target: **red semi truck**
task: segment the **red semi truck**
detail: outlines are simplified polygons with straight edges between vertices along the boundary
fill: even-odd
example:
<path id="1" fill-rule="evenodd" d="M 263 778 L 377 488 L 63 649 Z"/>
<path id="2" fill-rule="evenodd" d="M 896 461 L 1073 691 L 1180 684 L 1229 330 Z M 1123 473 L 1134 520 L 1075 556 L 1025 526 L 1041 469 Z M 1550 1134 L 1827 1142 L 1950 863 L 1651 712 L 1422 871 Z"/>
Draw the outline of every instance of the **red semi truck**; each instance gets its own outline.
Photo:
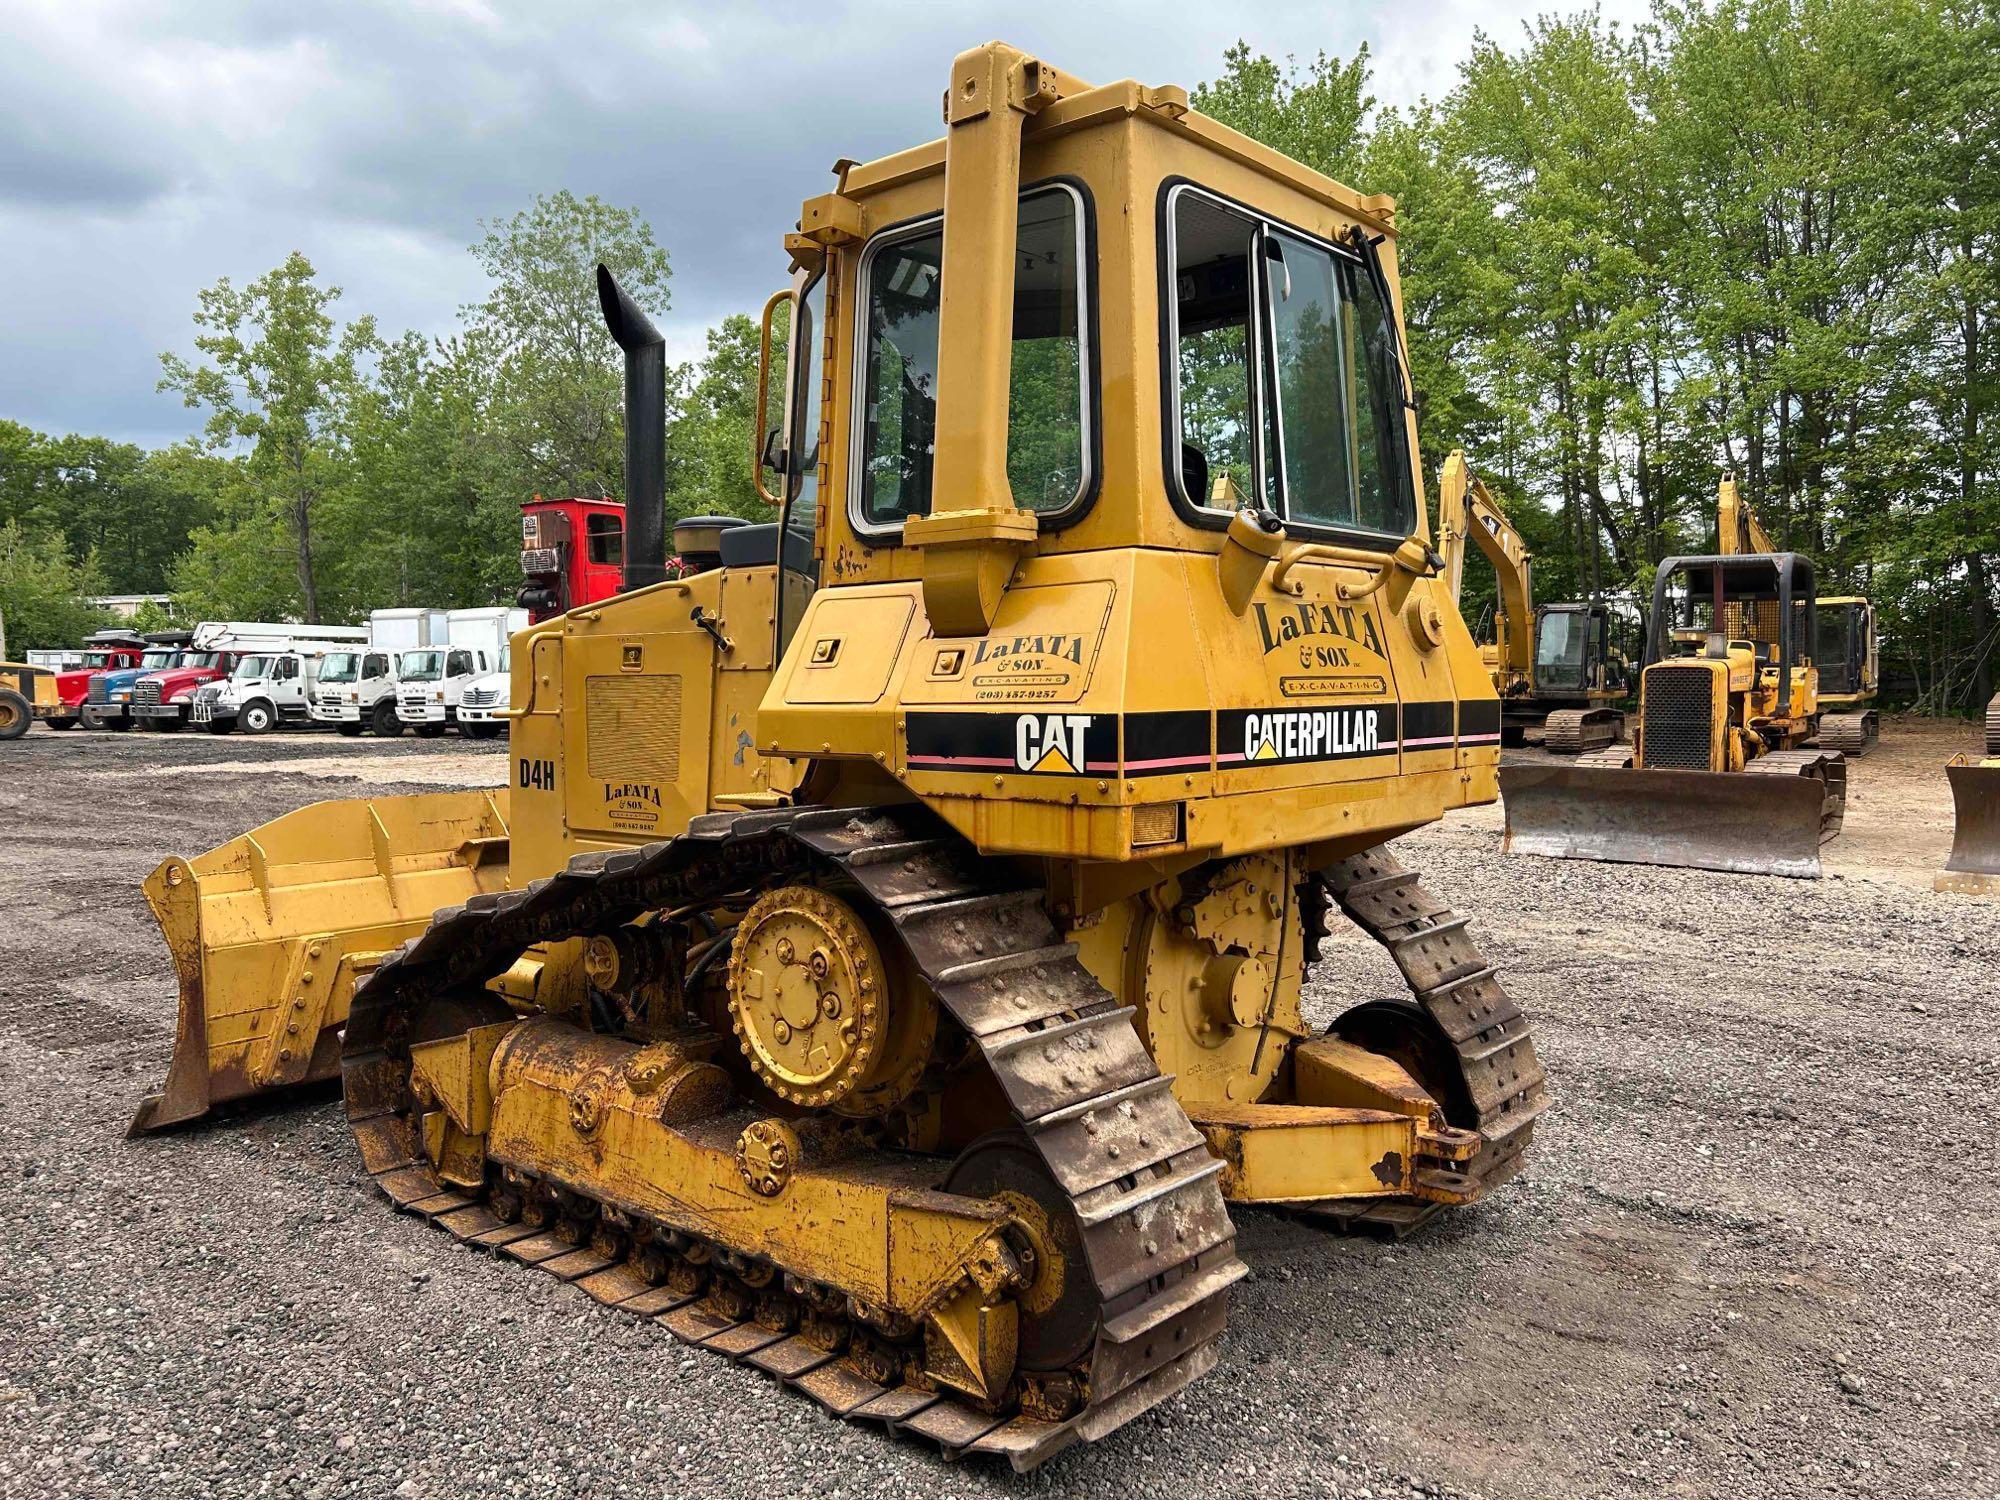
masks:
<path id="1" fill-rule="evenodd" d="M 621 590 L 625 505 L 608 499 L 548 499 L 538 496 L 523 505 L 521 567 L 524 580 L 515 603 L 528 611 L 534 624 L 617 594 Z"/>

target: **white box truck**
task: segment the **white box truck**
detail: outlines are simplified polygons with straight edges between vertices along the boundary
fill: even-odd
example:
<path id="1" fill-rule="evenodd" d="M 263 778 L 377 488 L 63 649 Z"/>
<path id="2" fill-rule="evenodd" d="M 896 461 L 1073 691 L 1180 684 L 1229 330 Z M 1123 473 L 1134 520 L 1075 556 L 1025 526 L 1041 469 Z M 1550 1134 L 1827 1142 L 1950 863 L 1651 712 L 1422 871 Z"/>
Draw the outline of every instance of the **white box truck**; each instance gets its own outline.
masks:
<path id="1" fill-rule="evenodd" d="M 400 737 L 404 726 L 397 712 L 396 662 L 403 652 L 446 641 L 448 610 L 400 606 L 371 612 L 367 649 L 329 656 L 320 664 L 311 711 L 314 721 L 333 725 L 342 736 L 357 736 L 367 729 L 380 737 Z"/>
<path id="2" fill-rule="evenodd" d="M 528 626 L 528 611 L 519 608 L 493 607 L 449 611 L 446 643 L 404 652 L 398 660 L 397 712 L 400 719 L 422 737 L 436 737 L 455 724 L 464 691 L 474 679 L 493 672 L 512 633 Z"/>
<path id="3" fill-rule="evenodd" d="M 505 732 L 507 725 L 506 713 L 510 700 L 510 647 L 503 646 L 497 670 L 472 680 L 465 688 L 458 708 L 457 721 L 461 735 L 477 739 L 491 739 Z"/>

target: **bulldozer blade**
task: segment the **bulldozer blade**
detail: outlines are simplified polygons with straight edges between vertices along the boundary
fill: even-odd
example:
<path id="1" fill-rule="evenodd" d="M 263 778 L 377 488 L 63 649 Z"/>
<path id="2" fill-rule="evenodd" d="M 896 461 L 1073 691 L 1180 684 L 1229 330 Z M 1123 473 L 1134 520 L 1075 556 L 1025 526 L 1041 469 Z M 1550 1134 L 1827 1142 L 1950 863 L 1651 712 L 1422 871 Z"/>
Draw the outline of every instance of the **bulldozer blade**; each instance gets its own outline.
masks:
<path id="1" fill-rule="evenodd" d="M 1573 766 L 1502 765 L 1499 776 L 1505 817 L 1504 853 L 1818 879 L 1826 792 L 1817 777 Z"/>
<path id="2" fill-rule="evenodd" d="M 435 910 L 506 886 L 507 849 L 506 792 L 472 791 L 318 803 L 285 815 L 194 859 L 168 858 L 143 887 L 178 971 L 179 1000 L 174 1049 L 163 1089 L 143 1100 L 127 1133 L 132 1137 L 203 1117 L 216 1105 L 331 1078 L 338 1074 L 340 1033 L 355 984 L 390 950 L 422 932 Z"/>
<path id="3" fill-rule="evenodd" d="M 1946 766 L 1954 803 L 1954 829 L 1952 849 L 1944 870 L 1936 875 L 1935 889 L 1963 894 L 2000 895 L 2000 762 L 1952 764 Z"/>

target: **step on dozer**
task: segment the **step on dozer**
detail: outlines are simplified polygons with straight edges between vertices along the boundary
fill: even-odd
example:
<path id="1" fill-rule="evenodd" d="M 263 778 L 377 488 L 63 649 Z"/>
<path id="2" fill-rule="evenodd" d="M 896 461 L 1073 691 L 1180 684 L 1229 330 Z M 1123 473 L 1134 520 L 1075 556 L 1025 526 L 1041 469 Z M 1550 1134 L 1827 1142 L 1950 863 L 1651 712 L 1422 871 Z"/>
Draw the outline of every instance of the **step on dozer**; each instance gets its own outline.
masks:
<path id="1" fill-rule="evenodd" d="M 1811 564 L 1791 553 L 1667 558 L 1657 576 L 1635 744 L 1631 751 L 1601 750 L 1567 765 L 1513 764 L 1501 768 L 1506 853 L 1812 878 L 1821 875 L 1820 847 L 1839 832 L 1845 811 L 1847 764 L 1837 752 L 1802 748 L 1815 723 L 1815 673 L 1798 646 L 1813 637 Z"/>
<path id="2" fill-rule="evenodd" d="M 1935 890 L 1964 894 L 2000 895 L 2000 694 L 1987 707 L 1985 719 L 1985 757 L 1976 761 L 1965 755 L 1955 756 L 1946 768 L 1954 803 L 1953 846 L 1945 868 L 1935 876 Z"/>
<path id="3" fill-rule="evenodd" d="M 625 589 L 513 638 L 507 795 L 319 805 L 157 874 L 149 888 L 182 975 L 181 1033 L 170 1083 L 140 1128 L 337 1069 L 360 1161 L 393 1204 L 856 1419 L 1025 1468 L 1120 1428 L 1217 1362 L 1239 1260 L 1230 1207 L 1258 1203 L 1396 1231 L 1484 1200 L 1520 1171 L 1548 1094 L 1528 1022 L 1450 907 L 1393 858 L 1387 841 L 1496 795 L 1501 705 L 1431 553 L 1400 342 L 1394 204 L 1354 193 L 1200 116 L 1177 87 L 1089 84 L 998 43 L 960 55 L 948 80 L 945 141 L 842 169 L 783 242 L 792 284 L 767 304 L 754 431 L 773 525 L 689 517 L 674 547 L 693 570 L 665 578 L 663 340 L 605 268 L 597 291 L 627 365 Z M 1264 385 L 1212 377 L 1272 336 L 1284 370 L 1341 420 L 1280 425 Z M 1375 981 L 1329 969 L 1320 940 L 1341 918 L 1387 950 L 1408 994 L 1353 1004 Z M 1324 1031 L 1303 1019 L 1308 970 L 1348 1005 Z M 786 311 L 782 417 L 766 420 L 779 314 Z"/>

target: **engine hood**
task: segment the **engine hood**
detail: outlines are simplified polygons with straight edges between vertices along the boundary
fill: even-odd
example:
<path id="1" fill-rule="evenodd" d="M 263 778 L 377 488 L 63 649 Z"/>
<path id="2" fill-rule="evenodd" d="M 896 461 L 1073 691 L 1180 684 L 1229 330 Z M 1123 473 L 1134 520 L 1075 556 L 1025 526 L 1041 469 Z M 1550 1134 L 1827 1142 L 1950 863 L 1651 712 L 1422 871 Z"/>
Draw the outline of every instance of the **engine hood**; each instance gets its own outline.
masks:
<path id="1" fill-rule="evenodd" d="M 163 701 L 204 683 L 218 681 L 227 677 L 227 672 L 218 668 L 188 668 L 163 669 L 136 675 L 159 684 Z"/>

